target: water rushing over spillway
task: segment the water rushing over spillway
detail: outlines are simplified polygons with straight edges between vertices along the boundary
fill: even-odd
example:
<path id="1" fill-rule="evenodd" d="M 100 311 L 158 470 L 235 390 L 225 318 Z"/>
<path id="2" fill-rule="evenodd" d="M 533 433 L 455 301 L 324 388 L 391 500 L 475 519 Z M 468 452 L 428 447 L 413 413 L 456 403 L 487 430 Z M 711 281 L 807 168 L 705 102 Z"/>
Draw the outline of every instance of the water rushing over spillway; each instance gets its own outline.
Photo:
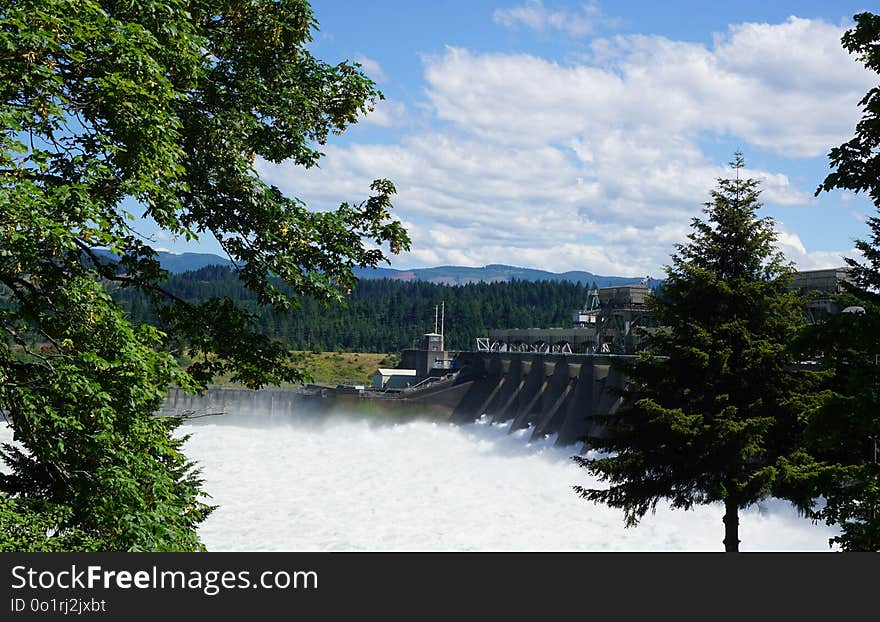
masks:
<path id="1" fill-rule="evenodd" d="M 579 499 L 570 486 L 599 484 L 569 459 L 577 447 L 555 448 L 551 438 L 529 445 L 527 430 L 508 435 L 505 427 L 484 422 L 463 426 L 423 421 L 393 425 L 337 414 L 318 421 L 279 416 L 228 416 L 199 419 L 185 425 L 182 431 L 192 434 L 186 453 L 201 462 L 206 488 L 220 507 L 203 525 L 200 534 L 211 551 L 722 551 L 722 506 L 700 507 L 688 512 L 658 506 L 657 515 L 647 515 L 638 528 L 623 528 L 622 512 Z M 745 551 L 828 551 L 833 530 L 799 517 L 791 506 L 775 499 L 741 513 L 741 548 Z"/>
<path id="2" fill-rule="evenodd" d="M 188 456 L 200 463 L 206 489 L 219 507 L 201 527 L 200 534 L 210 551 L 721 551 L 723 507 L 699 507 L 686 513 L 658 506 L 657 515 L 647 515 L 638 528 L 624 529 L 621 511 L 582 501 L 571 489 L 571 485 L 599 485 L 569 459 L 577 447 L 553 448 L 553 438 L 529 444 L 527 430 L 508 435 L 505 427 L 482 422 L 463 426 L 427 421 L 393 424 L 342 414 L 320 417 L 241 415 L 232 414 L 191 420 L 179 429 L 192 436 L 184 448 Z M 741 548 L 745 551 L 826 551 L 834 530 L 799 517 L 786 502 L 770 500 L 741 514 Z M 0 425 L 0 443 L 12 439 L 10 429 Z"/>

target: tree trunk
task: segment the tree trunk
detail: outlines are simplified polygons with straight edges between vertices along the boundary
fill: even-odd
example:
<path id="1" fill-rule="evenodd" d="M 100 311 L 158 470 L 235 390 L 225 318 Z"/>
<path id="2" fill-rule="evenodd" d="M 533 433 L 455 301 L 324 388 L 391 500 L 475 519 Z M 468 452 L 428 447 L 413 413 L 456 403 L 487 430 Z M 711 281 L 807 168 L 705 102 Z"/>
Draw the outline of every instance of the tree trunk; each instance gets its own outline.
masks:
<path id="1" fill-rule="evenodd" d="M 739 546 L 738 529 L 739 525 L 738 514 L 738 505 L 736 500 L 729 496 L 725 498 L 725 508 L 726 512 L 723 518 L 725 529 L 725 538 L 723 542 L 725 546 L 725 552 L 739 552 Z"/>

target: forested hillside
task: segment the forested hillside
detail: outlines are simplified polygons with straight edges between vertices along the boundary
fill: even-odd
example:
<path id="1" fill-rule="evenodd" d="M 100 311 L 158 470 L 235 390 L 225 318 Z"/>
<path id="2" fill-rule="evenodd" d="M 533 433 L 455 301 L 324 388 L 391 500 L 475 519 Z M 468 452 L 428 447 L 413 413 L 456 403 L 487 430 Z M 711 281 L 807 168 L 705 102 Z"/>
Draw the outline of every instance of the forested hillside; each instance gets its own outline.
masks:
<path id="1" fill-rule="evenodd" d="M 579 283 L 540 281 L 515 281 L 500 283 L 477 283 L 460 286 L 445 286 L 420 281 L 362 280 L 348 299 L 348 307 L 332 306 L 325 308 L 312 299 L 304 298 L 300 309 L 288 314 L 277 314 L 268 309 L 260 309 L 253 294 L 244 288 L 233 272 L 222 266 L 211 266 L 194 271 L 170 275 L 165 287 L 174 294 L 189 301 L 199 301 L 214 297 L 228 297 L 257 313 L 257 325 L 267 335 L 281 339 L 292 349 L 321 351 L 338 350 L 369 352 L 393 352 L 413 345 L 423 333 L 434 330 L 434 306 L 446 302 L 446 344 L 449 349 L 472 349 L 475 337 L 486 335 L 490 328 L 569 326 L 572 311 L 584 304 L 589 288 Z M 146 298 L 127 289 L 118 289 L 112 292 L 136 322 L 156 323 L 156 319 Z"/>
<path id="2" fill-rule="evenodd" d="M 639 277 L 604 276 L 585 271 L 570 271 L 558 273 L 537 269 L 498 264 L 492 264 L 479 267 L 457 266 L 439 266 L 423 268 L 399 269 L 384 267 L 355 267 L 352 272 L 358 279 L 365 280 L 384 279 L 407 281 L 425 281 L 437 284 L 450 285 L 460 285 L 479 282 L 505 282 L 515 280 L 538 281 L 542 280 L 579 282 L 586 285 L 595 283 L 602 287 L 620 285 L 640 281 Z M 229 259 L 215 254 L 186 252 L 180 254 L 161 251 L 156 251 L 155 256 L 163 269 L 173 274 L 178 274 L 211 266 L 233 267 Z M 120 258 L 106 249 L 92 248 L 91 252 L 102 258 L 117 261 Z"/>

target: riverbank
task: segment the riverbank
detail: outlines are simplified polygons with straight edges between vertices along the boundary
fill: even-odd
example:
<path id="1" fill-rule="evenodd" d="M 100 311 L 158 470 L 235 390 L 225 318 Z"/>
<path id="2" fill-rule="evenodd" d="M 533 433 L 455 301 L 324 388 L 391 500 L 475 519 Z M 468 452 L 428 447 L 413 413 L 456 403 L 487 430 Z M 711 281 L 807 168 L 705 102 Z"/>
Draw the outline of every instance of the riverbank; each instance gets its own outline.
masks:
<path id="1" fill-rule="evenodd" d="M 400 362 L 399 353 L 392 354 L 359 352 L 330 352 L 294 351 L 293 356 L 298 365 L 310 374 L 312 384 L 319 386 L 332 387 L 342 384 L 370 385 L 374 374 L 378 368 L 393 368 Z M 213 385 L 214 388 L 241 388 L 230 382 L 228 378 L 220 376 Z M 302 385 L 282 385 L 283 388 L 294 388 Z"/>

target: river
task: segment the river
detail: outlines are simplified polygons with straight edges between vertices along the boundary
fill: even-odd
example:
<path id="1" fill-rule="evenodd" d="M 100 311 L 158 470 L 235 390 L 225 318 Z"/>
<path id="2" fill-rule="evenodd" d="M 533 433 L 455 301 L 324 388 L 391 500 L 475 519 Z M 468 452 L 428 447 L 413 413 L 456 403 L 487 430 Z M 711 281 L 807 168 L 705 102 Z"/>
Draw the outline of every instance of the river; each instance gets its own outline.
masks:
<path id="1" fill-rule="evenodd" d="M 179 429 L 190 436 L 184 451 L 201 466 L 205 489 L 219 507 L 200 528 L 200 535 L 210 551 L 721 551 L 723 507 L 703 506 L 690 511 L 673 510 L 661 505 L 635 528 L 625 529 L 621 511 L 583 501 L 571 489 L 571 485 L 599 486 L 569 459 L 576 447 L 555 448 L 551 437 L 530 445 L 527 431 L 507 435 L 506 427 L 482 422 L 463 426 L 427 421 L 393 424 L 342 414 L 313 418 L 229 414 L 192 420 Z M 836 531 L 801 518 L 787 503 L 772 499 L 741 513 L 742 551 L 829 551 L 828 540 Z M 4 428 L 1 441 L 12 436 Z"/>
<path id="2" fill-rule="evenodd" d="M 621 511 L 583 501 L 571 490 L 571 485 L 600 485 L 569 459 L 577 447 L 555 448 L 552 437 L 529 445 L 527 431 L 507 435 L 506 427 L 483 422 L 462 426 L 426 421 L 392 425 L 341 415 L 310 422 L 291 417 L 227 416 L 194 420 L 183 428 L 191 435 L 186 452 L 201 463 L 206 487 L 220 507 L 201 527 L 202 538 L 210 550 L 249 551 L 721 551 L 723 506 L 704 506 L 686 512 L 659 506 L 655 515 L 647 515 L 637 528 L 624 528 Z M 741 513 L 741 537 L 743 551 L 828 551 L 833 530 L 800 517 L 788 503 L 772 499 Z"/>

